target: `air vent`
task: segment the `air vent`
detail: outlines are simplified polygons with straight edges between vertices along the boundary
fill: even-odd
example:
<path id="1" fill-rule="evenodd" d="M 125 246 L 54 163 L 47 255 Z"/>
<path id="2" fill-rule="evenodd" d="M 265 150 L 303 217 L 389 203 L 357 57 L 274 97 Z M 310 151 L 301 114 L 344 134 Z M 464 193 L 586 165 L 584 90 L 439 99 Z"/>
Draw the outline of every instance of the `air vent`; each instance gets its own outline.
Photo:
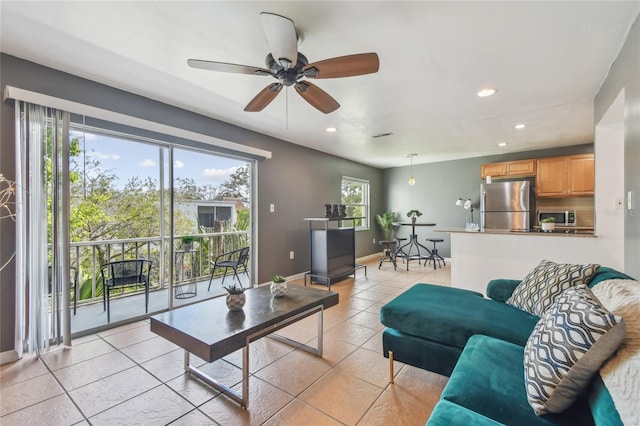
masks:
<path id="1" fill-rule="evenodd" d="M 388 133 L 383 133 L 377 134 L 372 136 L 372 138 L 379 138 L 389 136 L 394 134 L 391 132 L 386 132 Z"/>

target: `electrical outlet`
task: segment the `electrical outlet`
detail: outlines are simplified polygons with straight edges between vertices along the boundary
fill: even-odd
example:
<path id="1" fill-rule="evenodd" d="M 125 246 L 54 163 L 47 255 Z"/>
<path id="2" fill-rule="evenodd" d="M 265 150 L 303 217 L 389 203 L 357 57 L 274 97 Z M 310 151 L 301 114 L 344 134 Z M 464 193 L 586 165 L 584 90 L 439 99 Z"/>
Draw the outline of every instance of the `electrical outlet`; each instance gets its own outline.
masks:
<path id="1" fill-rule="evenodd" d="M 623 210 L 624 208 L 624 198 L 620 197 L 615 199 L 615 210 Z"/>
<path id="2" fill-rule="evenodd" d="M 274 204 L 270 204 L 270 212 L 273 212 L 271 213 L 275 212 L 275 206 Z"/>
<path id="3" fill-rule="evenodd" d="M 294 251 L 290 251 L 290 260 L 293 260 L 294 258 Z"/>

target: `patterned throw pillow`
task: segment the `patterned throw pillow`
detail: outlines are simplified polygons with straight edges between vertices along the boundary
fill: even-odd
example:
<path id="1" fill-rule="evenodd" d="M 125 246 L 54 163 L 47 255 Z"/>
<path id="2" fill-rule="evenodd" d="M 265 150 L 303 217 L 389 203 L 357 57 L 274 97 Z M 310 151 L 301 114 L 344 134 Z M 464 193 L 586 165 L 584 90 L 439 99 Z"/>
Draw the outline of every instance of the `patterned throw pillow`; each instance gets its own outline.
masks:
<path id="1" fill-rule="evenodd" d="M 586 285 L 580 285 L 569 289 L 562 293 L 537 324 L 527 342 L 524 352 L 524 376 L 528 402 L 538 415 L 561 412 L 570 406 L 581 392 L 588 386 L 592 377 L 616 350 L 625 336 L 626 328 L 622 318 L 615 316 L 604 308 Z"/>
<path id="2" fill-rule="evenodd" d="M 558 264 L 544 259 L 522 280 L 506 303 L 540 317 L 555 301 L 562 292 L 571 287 L 581 284 L 588 284 L 600 265 L 596 264 L 579 265 L 575 264 Z"/>

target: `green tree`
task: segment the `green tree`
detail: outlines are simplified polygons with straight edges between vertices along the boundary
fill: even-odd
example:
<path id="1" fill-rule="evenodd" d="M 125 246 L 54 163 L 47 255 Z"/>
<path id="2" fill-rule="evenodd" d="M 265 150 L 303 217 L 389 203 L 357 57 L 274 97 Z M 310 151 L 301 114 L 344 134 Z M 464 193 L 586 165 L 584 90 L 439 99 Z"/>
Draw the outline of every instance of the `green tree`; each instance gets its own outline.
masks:
<path id="1" fill-rule="evenodd" d="M 238 168 L 230 175 L 229 179 L 220 185 L 218 189 L 218 199 L 229 198 L 236 198 L 241 200 L 245 205 L 249 203 L 249 168 L 247 164 Z"/>

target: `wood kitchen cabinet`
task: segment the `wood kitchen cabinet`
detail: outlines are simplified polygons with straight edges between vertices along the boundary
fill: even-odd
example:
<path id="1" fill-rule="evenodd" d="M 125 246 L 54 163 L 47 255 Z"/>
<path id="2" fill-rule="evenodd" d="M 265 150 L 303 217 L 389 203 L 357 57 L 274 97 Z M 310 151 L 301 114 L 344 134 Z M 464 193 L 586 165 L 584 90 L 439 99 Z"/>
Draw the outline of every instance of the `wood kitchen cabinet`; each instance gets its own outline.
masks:
<path id="1" fill-rule="evenodd" d="M 538 159 L 537 163 L 536 184 L 536 195 L 539 197 L 560 197 L 583 196 L 593 196 L 595 183 L 594 164 L 594 154 L 576 155 Z"/>
<path id="2" fill-rule="evenodd" d="M 486 163 L 481 165 L 481 178 L 484 179 L 488 176 L 498 179 L 500 178 L 520 176 L 534 176 L 536 173 L 536 159 L 529 159 L 527 160 L 523 160 L 493 163 Z"/>

